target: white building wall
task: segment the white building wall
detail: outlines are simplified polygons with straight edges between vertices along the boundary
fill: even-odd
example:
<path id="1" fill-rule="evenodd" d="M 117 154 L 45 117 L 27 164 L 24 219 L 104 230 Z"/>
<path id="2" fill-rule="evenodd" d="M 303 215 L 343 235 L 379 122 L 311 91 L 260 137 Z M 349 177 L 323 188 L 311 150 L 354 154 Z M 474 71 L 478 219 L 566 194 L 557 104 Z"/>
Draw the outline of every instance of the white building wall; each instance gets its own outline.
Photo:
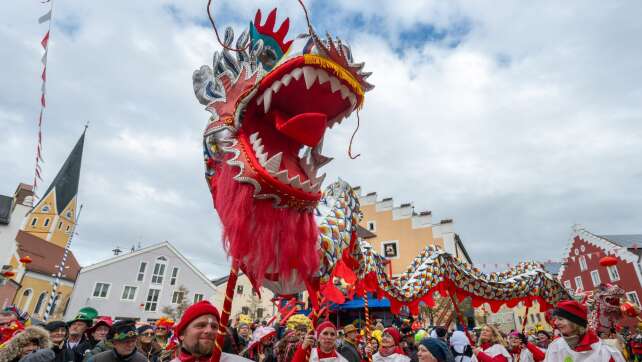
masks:
<path id="1" fill-rule="evenodd" d="M 188 289 L 188 301 L 192 304 L 195 294 L 203 294 L 203 299 L 212 300 L 216 291 L 214 285 L 203 275 L 193 270 L 164 242 L 160 247 L 148 247 L 132 253 L 114 257 L 112 263 L 108 260 L 81 269 L 75 286 L 65 318 L 69 320 L 81 308 L 87 306 L 95 308 L 100 315 L 107 315 L 113 318 L 131 318 L 143 321 L 159 319 L 163 314 L 160 309 L 165 306 L 175 306 L 172 302 L 172 293 L 182 285 Z M 162 284 L 152 284 L 152 274 L 159 257 L 167 258 Z M 159 289 L 159 296 L 156 311 L 145 311 L 145 305 L 150 289 Z M 107 294 L 104 298 L 93 295 L 97 283 L 106 283 L 110 285 Z M 136 288 L 134 300 L 122 300 L 124 286 L 131 286 Z M 138 282 L 138 273 L 142 261 L 147 263 L 143 280 Z M 171 285 L 171 274 L 174 267 L 178 267 L 179 271 L 175 285 Z"/>
<path id="2" fill-rule="evenodd" d="M 274 294 L 269 290 L 262 287 L 260 290 L 261 299 L 257 300 L 252 300 L 252 286 L 247 276 L 243 274 L 237 280 L 231 311 L 231 317 L 233 318 L 243 313 L 243 306 L 251 310 L 254 307 L 263 309 L 263 319 L 266 320 L 272 317 L 276 311 L 276 306 L 270 301 L 274 298 Z M 213 301 L 217 308 L 222 309 L 226 291 L 227 282 L 218 286 L 218 292 Z"/>
<path id="3" fill-rule="evenodd" d="M 26 215 L 31 209 L 31 207 L 20 204 L 16 204 L 12 213 L 10 221 L 8 225 L 0 225 L 0 266 L 8 264 L 12 257 L 16 252 L 16 243 L 15 238 L 23 223 Z"/>

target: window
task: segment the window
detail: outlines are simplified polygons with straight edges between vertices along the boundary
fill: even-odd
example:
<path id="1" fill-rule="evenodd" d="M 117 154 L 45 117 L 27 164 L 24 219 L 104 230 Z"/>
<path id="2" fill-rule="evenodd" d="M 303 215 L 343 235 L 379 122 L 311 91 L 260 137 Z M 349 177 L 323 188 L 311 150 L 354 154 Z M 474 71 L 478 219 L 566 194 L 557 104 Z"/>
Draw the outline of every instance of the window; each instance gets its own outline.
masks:
<path id="1" fill-rule="evenodd" d="M 179 268 L 178 267 L 174 267 L 172 271 L 172 273 L 170 281 L 170 285 L 172 285 L 172 286 L 176 284 L 178 274 L 179 270 Z"/>
<path id="2" fill-rule="evenodd" d="M 591 276 L 592 282 L 594 287 L 597 287 L 601 282 L 601 281 L 598 270 L 594 270 L 592 271 L 591 272 Z"/>
<path id="3" fill-rule="evenodd" d="M 61 230 L 62 228 L 63 223 L 61 222 L 59 222 L 58 226 L 58 230 Z"/>
<path id="4" fill-rule="evenodd" d="M 172 302 L 173 304 L 177 304 L 181 302 L 184 298 L 184 293 L 180 291 L 174 291 L 172 297 Z"/>
<path id="5" fill-rule="evenodd" d="M 126 300 L 134 300 L 135 298 L 136 291 L 137 287 L 131 286 L 124 286 L 123 291 L 121 298 L 121 299 Z"/>
<path id="6" fill-rule="evenodd" d="M 37 303 L 34 310 L 34 314 L 38 314 L 40 313 L 44 303 L 47 293 L 46 292 L 42 292 L 39 297 L 37 301 Z"/>
<path id="7" fill-rule="evenodd" d="M 148 293 L 144 309 L 146 310 L 144 311 L 155 311 L 157 310 L 158 302 L 160 291 L 159 289 L 154 289 L 150 288 L 148 292 Z"/>
<path id="8" fill-rule="evenodd" d="M 535 318 L 533 314 L 530 314 L 530 317 L 531 323 L 535 323 Z"/>
<path id="9" fill-rule="evenodd" d="M 582 280 L 580 276 L 577 276 L 573 279 L 575 280 L 576 288 L 579 289 L 583 290 L 584 289 L 583 287 Z"/>
<path id="10" fill-rule="evenodd" d="M 375 221 L 368 221 L 367 224 L 367 229 L 372 232 L 375 232 L 376 230 L 376 225 Z"/>
<path id="11" fill-rule="evenodd" d="M 632 303 L 639 307 L 641 306 L 640 301 L 636 292 L 634 291 L 630 292 L 627 292 L 626 295 L 627 299 Z"/>
<path id="12" fill-rule="evenodd" d="M 138 274 L 137 281 L 141 282 L 144 280 L 146 267 L 147 263 L 145 262 L 141 262 L 139 268 Z"/>
<path id="13" fill-rule="evenodd" d="M 105 298 L 107 297 L 110 285 L 109 283 L 105 283 L 97 282 L 94 289 L 93 293 L 93 297 L 100 298 Z"/>
<path id="14" fill-rule="evenodd" d="M 70 225 L 67 225 L 66 230 L 68 233 L 70 230 Z"/>
<path id="15" fill-rule="evenodd" d="M 46 205 L 42 207 L 41 212 L 49 212 L 50 210 L 50 209 L 49 205 Z"/>
<path id="16" fill-rule="evenodd" d="M 49 225 L 50 219 L 48 218 L 47 217 L 44 221 L 44 225 L 42 226 L 47 227 Z"/>
<path id="17" fill-rule="evenodd" d="M 611 281 L 615 282 L 620 280 L 620 277 L 616 266 L 614 265 L 606 267 Z"/>
<path id="18" fill-rule="evenodd" d="M 72 214 L 70 209 L 68 212 L 67 210 L 66 216 L 69 220 L 70 219 L 72 218 Z"/>
<path id="19" fill-rule="evenodd" d="M 33 227 L 35 227 L 37 223 L 37 218 L 34 217 L 32 220 L 31 225 Z"/>
<path id="20" fill-rule="evenodd" d="M 164 274 L 166 266 L 165 258 L 160 256 L 154 266 L 151 283 L 154 284 L 162 284 L 164 276 Z"/>
<path id="21" fill-rule="evenodd" d="M 238 287 L 237 285 L 237 294 L 242 295 L 243 293 L 243 285 L 239 285 Z"/>
<path id="22" fill-rule="evenodd" d="M 264 311 L 263 308 L 257 308 L 256 313 L 257 320 L 258 319 L 263 319 L 263 315 Z"/>
<path id="23" fill-rule="evenodd" d="M 242 309 L 242 314 L 247 314 L 245 315 L 249 314 L 249 307 L 245 306 L 243 306 Z"/>
<path id="24" fill-rule="evenodd" d="M 567 289 L 572 289 L 571 281 L 570 280 L 566 280 L 565 282 L 564 280 L 564 287 Z"/>
<path id="25" fill-rule="evenodd" d="M 398 252 L 398 246 L 397 241 L 385 241 L 381 243 L 381 247 L 383 256 L 387 258 L 397 258 L 399 257 Z"/>
<path id="26" fill-rule="evenodd" d="M 21 308 L 26 311 L 28 311 L 30 306 L 33 292 L 32 289 L 26 289 L 23 293 L 21 302 L 22 306 Z"/>
<path id="27" fill-rule="evenodd" d="M 203 294 L 198 294 L 198 293 L 194 295 L 194 303 L 196 303 L 203 300 L 204 296 Z"/>
<path id="28" fill-rule="evenodd" d="M 580 272 L 581 271 L 583 271 L 587 270 L 587 266 L 586 259 L 584 255 L 583 255 L 579 257 Z"/>

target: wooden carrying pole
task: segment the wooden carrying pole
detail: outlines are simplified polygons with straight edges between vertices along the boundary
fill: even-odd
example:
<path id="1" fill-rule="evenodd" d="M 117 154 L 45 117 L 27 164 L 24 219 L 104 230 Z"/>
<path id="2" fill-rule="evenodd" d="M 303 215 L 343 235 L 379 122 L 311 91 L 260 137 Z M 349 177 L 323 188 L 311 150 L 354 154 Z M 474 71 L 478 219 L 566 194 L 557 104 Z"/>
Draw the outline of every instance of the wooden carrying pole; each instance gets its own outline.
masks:
<path id="1" fill-rule="evenodd" d="M 363 297 L 365 313 L 365 333 L 366 345 L 370 347 L 370 324 L 368 300 L 368 296 L 367 292 L 365 292 Z M 368 362 L 372 362 L 372 356 L 371 352 L 367 352 L 367 360 Z"/>
<path id="2" fill-rule="evenodd" d="M 211 356 L 210 362 L 219 362 L 222 352 L 222 348 L 227 330 L 227 326 L 231 312 L 232 303 L 238 275 L 239 263 L 237 259 L 233 259 L 230 273 L 227 284 L 225 300 L 224 299 L 223 309 L 219 323 L 219 327 L 214 349 Z"/>

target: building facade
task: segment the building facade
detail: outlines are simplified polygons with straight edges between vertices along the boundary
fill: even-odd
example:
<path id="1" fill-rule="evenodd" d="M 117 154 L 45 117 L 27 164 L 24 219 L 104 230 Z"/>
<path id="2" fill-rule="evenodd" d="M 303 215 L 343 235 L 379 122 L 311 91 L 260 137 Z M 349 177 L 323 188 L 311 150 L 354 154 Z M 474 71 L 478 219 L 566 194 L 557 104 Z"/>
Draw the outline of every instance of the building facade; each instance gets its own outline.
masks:
<path id="1" fill-rule="evenodd" d="M 65 317 L 70 319 L 80 308 L 88 306 L 95 308 L 100 314 L 117 319 L 132 319 L 153 322 L 165 315 L 164 307 L 176 307 L 184 297 L 188 304 L 202 300 L 215 300 L 216 288 L 207 277 L 192 264 L 167 241 L 131 252 L 115 256 L 111 258 L 82 268 L 78 276 Z M 187 291 L 181 291 L 183 286 Z"/>
<path id="2" fill-rule="evenodd" d="M 260 290 L 260 297 L 255 291 L 247 276 L 243 273 L 239 273 L 235 289 L 230 317 L 234 318 L 241 314 L 247 315 L 256 320 L 269 320 L 277 312 L 275 304 L 272 301 L 275 295 L 270 290 L 263 287 Z M 226 293 L 227 284 L 229 276 L 225 276 L 211 281 L 216 287 L 218 291 L 213 303 L 219 308 L 222 308 Z"/>
<path id="3" fill-rule="evenodd" d="M 575 291 L 588 291 L 592 290 L 601 283 L 618 284 L 625 292 L 626 299 L 639 307 L 641 306 L 640 299 L 642 295 L 642 275 L 640 261 L 642 254 L 642 234 L 618 235 L 601 235 L 593 234 L 584 227 L 575 225 L 564 256 L 565 261 L 560 270 L 559 278 L 567 289 Z M 608 255 L 616 257 L 618 261 L 616 265 L 604 267 L 599 264 L 599 259 Z M 632 327 L 637 326 L 637 321 L 631 318 L 626 318 L 623 324 Z"/>
<path id="4" fill-rule="evenodd" d="M 358 195 L 363 216 L 361 226 L 376 236 L 366 239 L 376 251 L 390 260 L 391 271 L 392 275 L 396 275 L 406 270 L 414 258 L 426 247 L 430 245 L 437 246 L 453 255 L 460 260 L 472 263 L 470 258 L 461 240 L 454 230 L 454 223 L 452 219 L 444 219 L 437 223 L 433 223 L 432 211 L 415 212 L 413 203 L 406 203 L 395 207 L 393 198 L 384 198 L 379 200 L 376 191 L 362 196 L 361 187 L 355 187 L 355 191 Z"/>

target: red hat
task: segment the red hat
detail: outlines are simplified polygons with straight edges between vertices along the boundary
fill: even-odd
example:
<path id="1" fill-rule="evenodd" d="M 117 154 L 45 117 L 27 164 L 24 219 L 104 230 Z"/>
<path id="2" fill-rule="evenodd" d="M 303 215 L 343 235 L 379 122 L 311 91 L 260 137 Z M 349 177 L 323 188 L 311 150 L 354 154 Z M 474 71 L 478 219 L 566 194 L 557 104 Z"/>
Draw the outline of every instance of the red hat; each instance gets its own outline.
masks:
<path id="1" fill-rule="evenodd" d="M 108 316 L 102 316 L 94 320 L 94 324 L 87 330 L 87 333 L 91 334 L 101 325 L 107 326 L 107 327 L 111 328 L 113 324 L 112 318 Z"/>
<path id="2" fill-rule="evenodd" d="M 336 327 L 332 322 L 328 321 L 324 321 L 318 325 L 315 331 L 318 337 L 325 329 L 330 328 L 336 330 Z"/>
<path id="3" fill-rule="evenodd" d="M 566 300 L 560 301 L 557 305 L 557 307 L 553 313 L 554 316 L 560 317 L 566 319 L 583 327 L 587 327 L 587 310 L 586 306 L 574 300 Z"/>
<path id="4" fill-rule="evenodd" d="M 210 314 L 215 316 L 217 320 L 220 320 L 219 312 L 209 301 L 203 300 L 192 305 L 186 309 L 180 321 L 174 328 L 175 335 L 180 336 L 182 333 L 183 329 L 187 327 L 187 325 L 200 316 Z"/>
<path id="5" fill-rule="evenodd" d="M 393 339 L 395 343 L 395 345 L 398 345 L 400 343 L 401 337 L 400 333 L 396 328 L 392 327 L 387 327 L 389 328 L 384 329 L 383 333 L 385 334 L 389 334 Z"/>

